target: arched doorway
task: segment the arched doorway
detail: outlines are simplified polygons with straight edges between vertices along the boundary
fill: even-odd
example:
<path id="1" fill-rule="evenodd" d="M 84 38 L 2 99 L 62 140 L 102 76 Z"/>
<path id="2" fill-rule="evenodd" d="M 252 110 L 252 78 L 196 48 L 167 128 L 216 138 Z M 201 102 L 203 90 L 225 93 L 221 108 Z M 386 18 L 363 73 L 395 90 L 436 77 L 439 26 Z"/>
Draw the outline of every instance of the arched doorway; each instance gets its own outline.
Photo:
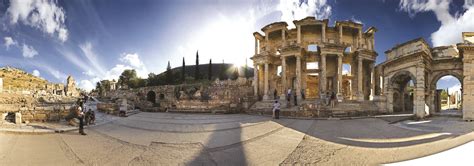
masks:
<path id="1" fill-rule="evenodd" d="M 153 103 L 156 103 L 156 93 L 153 91 L 149 91 L 147 94 L 147 101 L 149 101 Z"/>
<path id="2" fill-rule="evenodd" d="M 435 83 L 436 89 L 434 92 L 433 106 L 433 110 L 437 113 L 450 113 L 457 114 L 462 113 L 461 109 L 462 103 L 462 85 L 460 77 L 455 75 L 448 74 L 437 77 L 433 80 Z"/>
<path id="3" fill-rule="evenodd" d="M 391 86 L 393 93 L 393 105 L 392 105 L 394 114 L 395 113 L 414 113 L 414 103 L 415 89 L 416 81 L 415 77 L 409 72 L 407 71 L 403 71 L 394 75 L 391 80 Z"/>

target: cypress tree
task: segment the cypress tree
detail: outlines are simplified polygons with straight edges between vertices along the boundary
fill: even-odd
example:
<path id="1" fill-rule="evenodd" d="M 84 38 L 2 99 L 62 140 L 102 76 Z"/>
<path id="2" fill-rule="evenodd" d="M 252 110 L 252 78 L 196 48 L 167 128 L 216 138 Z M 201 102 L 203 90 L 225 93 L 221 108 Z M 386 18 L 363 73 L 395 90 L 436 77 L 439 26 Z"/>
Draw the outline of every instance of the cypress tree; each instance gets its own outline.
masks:
<path id="1" fill-rule="evenodd" d="M 212 80 L 212 59 L 210 59 L 209 63 L 208 76 L 208 80 Z"/>
<path id="2" fill-rule="evenodd" d="M 166 82 L 167 84 L 171 84 L 172 80 L 171 82 L 171 70 L 170 61 L 168 61 L 168 64 L 165 75 L 166 75 Z"/>
<path id="3" fill-rule="evenodd" d="M 244 74 L 244 76 L 247 80 L 249 76 L 248 70 L 247 60 L 247 58 L 245 61 Z"/>
<path id="4" fill-rule="evenodd" d="M 183 84 L 185 81 L 185 60 L 183 56 L 182 67 L 181 75 L 182 73 L 181 78 Z"/>
<path id="5" fill-rule="evenodd" d="M 199 59 L 198 50 L 196 53 L 196 60 L 195 75 L 195 80 L 199 80 L 201 78 L 199 68 Z"/>

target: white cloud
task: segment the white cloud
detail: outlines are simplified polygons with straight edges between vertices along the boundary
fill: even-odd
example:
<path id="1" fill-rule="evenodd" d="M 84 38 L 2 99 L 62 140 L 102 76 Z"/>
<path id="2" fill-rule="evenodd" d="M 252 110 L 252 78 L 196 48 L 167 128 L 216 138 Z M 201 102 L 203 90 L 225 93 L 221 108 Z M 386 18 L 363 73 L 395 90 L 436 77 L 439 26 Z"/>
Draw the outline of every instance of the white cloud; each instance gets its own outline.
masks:
<path id="1" fill-rule="evenodd" d="M 68 35 L 68 31 L 66 27 L 65 22 L 66 16 L 63 8 L 59 6 L 56 0 L 11 0 L 9 8 L 7 10 L 7 15 L 9 16 L 11 24 L 16 24 L 20 22 L 24 24 L 38 29 L 53 36 L 56 35 L 61 42 L 67 41 Z"/>
<path id="2" fill-rule="evenodd" d="M 8 50 L 10 46 L 16 46 L 17 44 L 17 42 L 11 37 L 4 37 L 4 45 L 6 48 Z"/>
<path id="3" fill-rule="evenodd" d="M 84 75 L 92 77 L 96 76 L 96 74 L 91 70 L 87 70 L 86 72 L 82 72 Z"/>
<path id="4" fill-rule="evenodd" d="M 281 19 L 282 21 L 286 21 L 289 25 L 290 27 L 294 27 L 293 23 L 292 22 L 293 20 L 302 19 L 308 16 L 313 16 L 317 19 L 324 19 L 329 18 L 332 9 L 330 5 L 328 5 L 326 0 L 280 0 L 280 2 L 278 6 L 278 10 L 280 10 L 282 14 Z"/>
<path id="5" fill-rule="evenodd" d="M 38 55 L 38 53 L 33 47 L 26 44 L 23 44 L 22 49 L 22 53 L 23 57 L 28 58 L 32 58 L 37 55 Z"/>
<path id="6" fill-rule="evenodd" d="M 134 67 L 139 67 L 143 66 L 143 64 L 139 58 L 138 54 L 134 53 L 135 54 L 124 54 L 120 59 L 120 61 L 127 63 L 133 66 Z"/>
<path id="7" fill-rule="evenodd" d="M 461 84 L 457 84 L 453 86 L 448 88 L 449 94 L 453 94 L 457 91 L 459 95 L 461 92 L 461 86 L 462 88 Z"/>
<path id="8" fill-rule="evenodd" d="M 453 76 L 449 75 L 447 76 L 441 77 L 440 80 L 446 80 L 444 81 L 453 80 L 457 80 L 457 78 Z"/>
<path id="9" fill-rule="evenodd" d="M 124 69 L 135 69 L 137 73 L 138 76 L 142 78 L 147 78 L 147 77 L 149 73 L 146 66 L 144 64 L 140 59 L 140 56 L 136 53 L 124 53 L 120 59 L 120 61 L 124 63 L 125 64 L 119 64 L 114 67 L 116 70 L 121 68 Z"/>
<path id="10" fill-rule="evenodd" d="M 105 71 L 103 75 L 98 75 L 91 70 L 88 70 L 82 73 L 90 77 L 92 79 L 84 79 L 79 82 L 78 87 L 87 91 L 89 91 L 95 88 L 95 84 L 101 80 L 117 80 L 124 70 L 129 69 L 135 69 L 137 73 L 137 76 L 143 78 L 147 78 L 149 73 L 149 72 L 144 64 L 140 59 L 140 56 L 136 53 L 124 53 L 119 60 L 123 63 L 116 64 L 114 67 L 107 71 Z"/>
<path id="11" fill-rule="evenodd" d="M 474 27 L 474 4 L 473 0 L 466 0 L 463 7 L 467 10 L 462 14 L 457 13 L 454 17 L 453 15 L 449 13 L 449 7 L 452 0 L 425 0 L 417 1 L 405 0 L 401 0 L 399 6 L 400 4 L 400 9 L 409 13 L 410 17 L 414 17 L 417 13 L 422 12 L 434 12 L 438 21 L 442 24 L 437 31 L 431 34 L 431 39 L 434 46 L 441 46 L 454 44 L 462 42 L 462 37 L 461 33 L 468 31 L 473 31 Z"/>
<path id="12" fill-rule="evenodd" d="M 86 42 L 86 43 L 79 45 L 80 48 L 83 53 L 83 54 L 92 65 L 93 68 L 94 66 L 95 71 L 99 72 L 102 76 L 105 73 L 103 68 L 98 59 L 98 57 L 94 50 L 92 45 L 90 42 Z"/>
<path id="13" fill-rule="evenodd" d="M 34 71 L 33 69 L 32 75 L 37 76 L 35 77 L 40 77 L 40 72 L 39 71 L 35 69 Z"/>
<path id="14" fill-rule="evenodd" d="M 361 20 L 357 19 L 353 16 L 352 16 L 350 20 L 356 23 L 363 24 L 363 22 Z"/>
<path id="15" fill-rule="evenodd" d="M 95 88 L 95 84 L 99 81 L 92 82 L 94 81 L 88 80 L 82 80 L 78 83 L 78 87 L 88 92 L 89 92 Z"/>

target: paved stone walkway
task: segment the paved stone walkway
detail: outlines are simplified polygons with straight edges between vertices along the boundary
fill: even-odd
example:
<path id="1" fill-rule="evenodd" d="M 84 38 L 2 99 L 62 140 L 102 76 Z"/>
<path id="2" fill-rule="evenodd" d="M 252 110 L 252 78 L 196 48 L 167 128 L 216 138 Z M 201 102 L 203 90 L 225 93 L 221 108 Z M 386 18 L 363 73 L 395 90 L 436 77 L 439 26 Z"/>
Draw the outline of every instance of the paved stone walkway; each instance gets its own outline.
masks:
<path id="1" fill-rule="evenodd" d="M 356 165 L 368 165 L 403 161 L 437 153 L 470 141 L 474 139 L 474 123 L 465 123 L 451 119 L 434 118 L 431 125 L 438 126 L 443 125 L 449 120 L 449 126 L 440 131 L 427 130 L 419 129 L 419 126 L 403 126 L 402 122 L 392 125 L 382 119 L 326 120 L 310 120 L 284 119 L 274 120 L 269 117 L 238 114 L 226 115 L 164 113 L 147 113 L 143 112 L 126 118 L 121 118 L 86 129 L 88 136 L 82 136 L 75 132 L 68 132 L 57 134 L 29 135 L 0 132 L 0 165 L 183 165 L 277 165 L 281 164 Z M 458 131 L 450 133 L 449 129 L 464 126 L 457 129 Z"/>

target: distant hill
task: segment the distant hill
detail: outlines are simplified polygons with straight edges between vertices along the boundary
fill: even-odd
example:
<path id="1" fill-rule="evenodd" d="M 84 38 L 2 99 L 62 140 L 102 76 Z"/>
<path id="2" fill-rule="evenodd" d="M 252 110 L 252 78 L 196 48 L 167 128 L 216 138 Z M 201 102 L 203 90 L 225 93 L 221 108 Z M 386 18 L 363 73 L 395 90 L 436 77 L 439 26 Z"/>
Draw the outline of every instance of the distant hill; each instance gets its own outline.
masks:
<path id="1" fill-rule="evenodd" d="M 27 90 L 38 89 L 36 90 L 42 89 L 46 89 L 46 85 L 48 84 L 48 81 L 42 78 L 34 76 L 31 74 L 24 71 L 23 70 L 11 67 L 3 67 L 1 68 L 0 69 L 0 76 L 3 80 L 3 90 L 8 90 L 11 86 L 12 90 L 22 90 L 24 89 Z"/>

